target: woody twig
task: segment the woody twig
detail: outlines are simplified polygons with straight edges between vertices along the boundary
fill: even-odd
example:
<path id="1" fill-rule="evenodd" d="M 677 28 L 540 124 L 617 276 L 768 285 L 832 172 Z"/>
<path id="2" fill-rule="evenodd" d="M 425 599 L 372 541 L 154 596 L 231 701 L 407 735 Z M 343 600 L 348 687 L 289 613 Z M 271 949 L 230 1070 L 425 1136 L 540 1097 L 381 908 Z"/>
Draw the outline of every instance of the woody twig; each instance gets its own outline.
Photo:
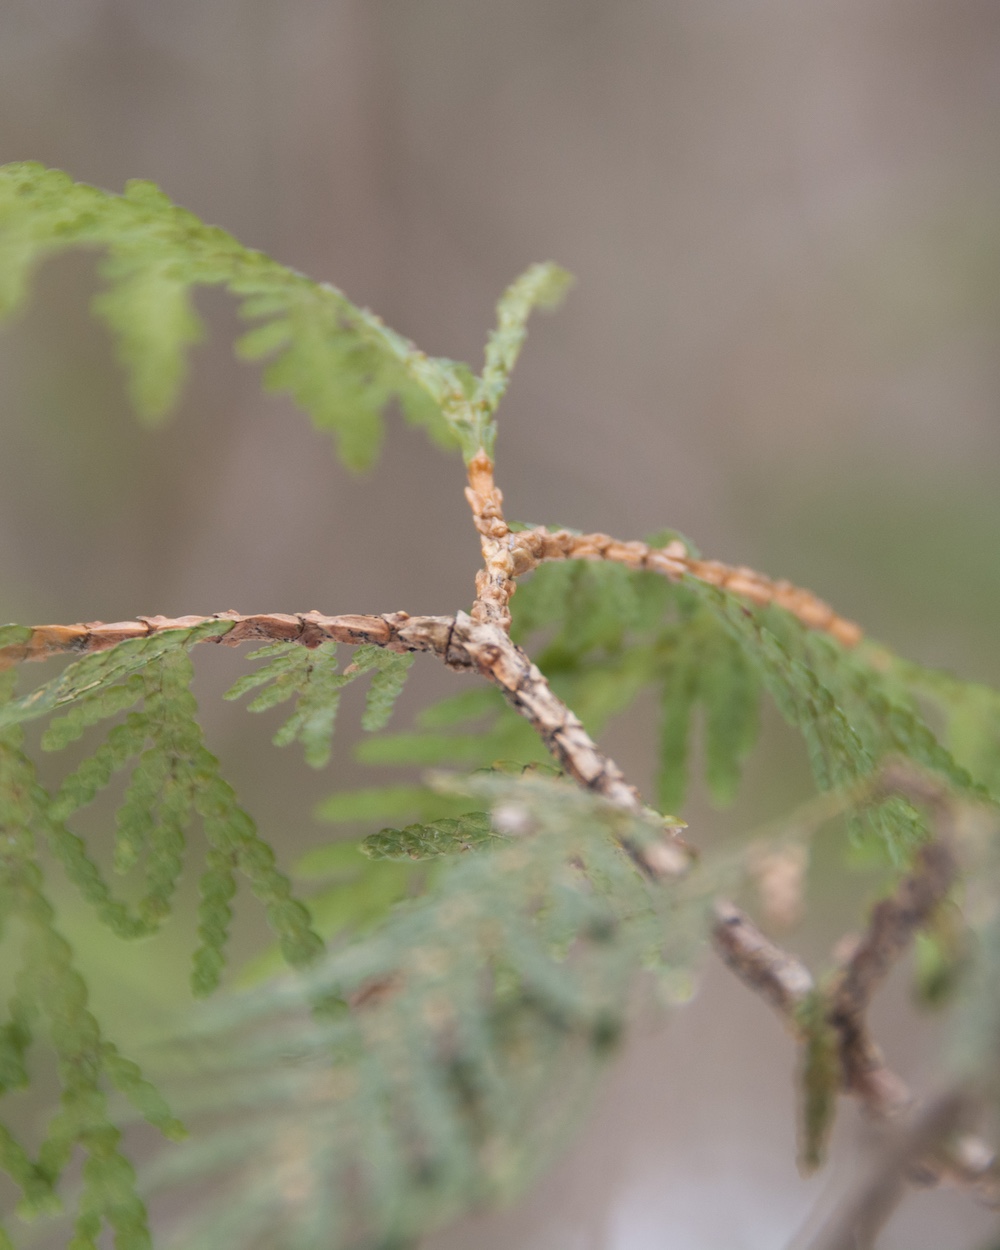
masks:
<path id="1" fill-rule="evenodd" d="M 639 795 L 614 761 L 598 748 L 574 713 L 554 694 L 539 669 L 509 637 L 510 603 L 517 577 L 548 559 L 607 559 L 677 578 L 690 575 L 758 603 L 779 603 L 810 627 L 827 631 L 847 646 L 859 641 L 860 630 L 809 593 L 752 572 L 690 557 L 680 542 L 659 549 L 643 543 L 621 543 L 601 534 L 583 536 L 541 528 L 515 533 L 507 526 L 490 459 L 482 452 L 470 462 L 467 495 L 481 542 L 484 565 L 476 579 L 477 596 L 471 612 L 447 616 L 411 616 L 404 611 L 381 615 L 243 614 L 231 611 L 208 617 L 145 617 L 126 622 L 39 626 L 0 650 L 0 668 L 62 654 L 81 656 L 169 630 L 187 630 L 209 621 L 229 622 L 229 628 L 203 640 L 231 646 L 250 641 L 284 641 L 314 648 L 325 641 L 375 645 L 396 651 L 433 653 L 453 670 L 475 672 L 498 687 L 510 705 L 530 722 L 562 769 L 581 785 L 635 815 L 647 812 Z M 955 868 L 951 845 L 953 812 L 944 789 L 911 770 L 898 769 L 883 776 L 882 791 L 903 794 L 930 807 L 938 836 L 922 849 L 915 868 L 892 897 L 875 908 L 868 930 L 826 994 L 827 1020 L 837 1035 L 842 1087 L 881 1119 L 893 1117 L 912 1105 L 911 1093 L 887 1065 L 868 1034 L 865 1017 L 874 990 L 950 888 Z M 712 938 L 718 953 L 739 978 L 776 1009 L 794 1033 L 802 1034 L 798 1011 L 816 988 L 806 967 L 770 940 L 733 903 L 719 902 Z M 691 860 L 676 827 L 667 827 L 661 842 L 649 847 L 624 846 L 641 870 L 656 880 L 685 873 Z M 969 1167 L 953 1154 L 938 1154 L 937 1160 L 922 1160 L 922 1179 L 972 1181 Z"/>
<path id="2" fill-rule="evenodd" d="M 886 1184 L 858 1203 L 858 1219 L 869 1220 L 869 1212 L 880 1211 L 898 1176 L 919 1185 L 953 1184 L 993 1204 L 1000 1198 L 1000 1171 L 994 1151 L 976 1136 L 954 1132 L 958 1122 L 938 1116 L 933 1107 L 921 1112 L 912 1091 L 888 1065 L 870 1033 L 866 1016 L 876 989 L 949 893 L 955 877 L 955 802 L 943 785 L 930 776 L 897 762 L 887 766 L 873 791 L 874 797 L 898 794 L 929 809 L 936 836 L 919 850 L 914 869 L 901 880 L 894 893 L 874 906 L 866 930 L 853 945 L 849 958 L 823 992 L 824 1016 L 835 1037 L 842 1092 L 856 1097 L 874 1119 L 897 1125 L 909 1114 L 915 1115 L 887 1165 Z M 725 963 L 748 987 L 770 1004 L 799 1041 L 806 1041 L 801 1011 L 817 988 L 808 968 L 761 932 L 747 915 L 730 903 L 719 902 L 712 942 Z M 840 1220 L 821 1244 L 825 1247 L 855 1245 L 842 1239 Z"/>
<path id="3" fill-rule="evenodd" d="M 108 649 L 125 641 L 175 630 L 188 630 L 210 621 L 231 622 L 229 630 L 202 640 L 230 646 L 250 641 L 284 641 L 314 648 L 327 640 L 356 645 L 367 643 L 399 652 L 434 653 L 453 670 L 477 672 L 498 687 L 511 706 L 531 723 L 560 767 L 583 787 L 638 815 L 646 811 L 638 793 L 625 779 L 621 769 L 590 739 L 578 717 L 554 694 L 539 669 L 496 622 L 477 622 L 464 612 L 453 616 L 409 616 L 405 611 L 377 616 L 348 615 L 326 616 L 314 611 L 308 613 L 243 615 L 235 612 L 177 618 L 149 617 L 127 622 L 35 627 L 27 639 L 0 649 L 0 667 L 66 653 L 80 656 Z M 665 826 L 663 842 L 641 850 L 626 847 L 646 872 L 655 877 L 677 875 L 686 869 L 688 858 L 679 840 L 680 826 Z"/>
<path id="4" fill-rule="evenodd" d="M 772 603 L 788 611 L 809 628 L 828 633 L 844 646 L 857 646 L 863 635 L 859 625 L 837 614 L 832 607 L 811 592 L 784 580 L 773 580 L 749 568 L 694 558 L 679 539 L 659 548 L 640 541 L 621 542 L 604 533 L 576 534 L 566 530 L 550 531 L 545 526 L 513 532 L 504 517 L 502 492 L 495 485 L 492 460 L 482 451 L 469 463 L 466 494 L 481 541 L 484 567 L 476 577 L 477 600 L 472 610 L 473 620 L 494 622 L 509 630 L 510 620 L 509 601 L 516 588 L 516 579 L 546 561 L 579 559 L 617 562 L 631 568 L 652 571 L 677 581 L 686 576 L 727 591 L 760 607 Z"/>

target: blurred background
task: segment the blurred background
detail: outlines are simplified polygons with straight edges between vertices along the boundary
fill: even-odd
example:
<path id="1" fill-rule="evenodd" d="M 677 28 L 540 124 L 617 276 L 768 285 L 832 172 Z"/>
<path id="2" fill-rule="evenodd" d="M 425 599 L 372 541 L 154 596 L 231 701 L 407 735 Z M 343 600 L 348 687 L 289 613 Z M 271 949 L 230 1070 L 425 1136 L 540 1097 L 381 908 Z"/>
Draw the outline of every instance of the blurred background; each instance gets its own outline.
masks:
<path id="1" fill-rule="evenodd" d="M 605 530 L 627 539 L 675 526 L 711 556 L 807 584 L 892 647 L 970 678 L 1000 681 L 1000 472 L 1000 9 L 993 0 L 659 0 L 282 0 L 7 0 L 0 16 L 0 160 L 36 159 L 113 191 L 132 176 L 156 180 L 174 200 L 286 263 L 338 285 L 429 351 L 477 363 L 499 291 L 532 260 L 557 259 L 579 278 L 563 311 L 536 319 L 501 416 L 497 474 L 512 518 Z M 232 358 L 233 306 L 216 292 L 198 298 L 211 327 L 174 420 L 153 434 L 136 427 L 103 328 L 87 319 L 94 258 L 72 256 L 42 270 L 32 305 L 0 342 L 0 619 L 39 623 L 217 611 L 446 612 L 468 606 L 479 553 L 461 492 L 462 468 L 392 416 L 382 464 L 363 480 L 339 468 L 325 439 Z M 579 1140 L 519 1210 L 474 1220 L 426 1242 L 429 1250 L 653 1250 L 772 1250 L 789 1242 L 816 1202 L 830 1202 L 864 1152 L 865 1131 L 845 1113 L 828 1173 L 805 1182 L 795 1172 L 793 1048 L 761 1004 L 711 966 L 697 1002 L 671 1021 L 644 1017 Z M 357 705 L 345 702 L 342 750 L 323 775 L 269 746 L 269 726 L 214 698 L 240 671 L 240 659 L 218 649 L 199 659 L 208 731 L 234 785 L 288 860 L 330 834 L 310 813 L 337 786 L 378 782 L 349 757 Z M 119 1038 L 185 993 L 186 936 L 172 931 L 133 955 L 95 934 L 80 911 L 75 934 L 86 967 L 116 971 L 100 1002 Z M 801 760 L 772 723 L 734 812 L 714 814 L 696 791 L 685 814 L 702 846 L 784 810 L 808 789 Z M 995 1225 L 962 1198 L 920 1193 L 903 1205 L 880 1243 L 887 1250 L 974 1250 Z M 914 1021 L 903 982 L 889 988 L 875 1018 L 890 1059 L 919 1086 L 933 1086 L 938 1025 Z M 869 887 L 831 869 L 813 873 L 815 923 L 801 945 L 811 952 L 858 918 Z M 641 711 L 606 740 L 631 777 L 648 784 L 653 713 Z M 420 664 L 396 724 L 430 697 L 459 690 L 456 677 Z M 243 900 L 238 940 L 247 955 L 263 943 L 251 900 Z"/>

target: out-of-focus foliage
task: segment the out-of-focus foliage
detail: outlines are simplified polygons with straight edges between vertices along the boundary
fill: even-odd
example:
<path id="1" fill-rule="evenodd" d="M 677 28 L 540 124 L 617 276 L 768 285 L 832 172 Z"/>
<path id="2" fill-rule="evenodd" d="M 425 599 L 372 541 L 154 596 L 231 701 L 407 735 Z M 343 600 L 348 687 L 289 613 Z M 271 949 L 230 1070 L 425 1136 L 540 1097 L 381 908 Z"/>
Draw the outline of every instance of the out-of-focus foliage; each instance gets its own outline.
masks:
<path id="1" fill-rule="evenodd" d="M 223 1050 L 209 1087 L 230 1115 L 226 1127 L 163 1162 L 156 1185 L 212 1174 L 235 1187 L 211 1214 L 179 1229 L 179 1242 L 188 1248 L 289 1245 L 366 1246 L 400 1244 L 472 1205 L 500 1200 L 518 1190 L 558 1144 L 584 1103 L 594 1071 L 613 1053 L 625 1029 L 629 989 L 636 966 L 654 967 L 674 987 L 684 979 L 707 921 L 707 896 L 688 883 L 664 890 L 643 879 L 617 845 L 624 836 L 644 843 L 659 836 L 658 822 L 639 822 L 557 779 L 496 773 L 470 779 L 462 787 L 495 810 L 519 804 L 530 818 L 530 829 L 458 856 L 423 898 L 395 910 L 383 927 L 323 962 L 303 979 L 219 1005 L 208 1040 Z M 201 1089 L 187 1091 L 193 1116 L 218 1107 Z M 333 995 L 352 1004 L 346 1016 L 314 1011 Z M 287 1199 L 292 1180 L 303 1201 Z M 252 1081 L 253 1099 L 238 1096 Z"/>
<path id="2" fill-rule="evenodd" d="M 490 450 L 496 432 L 491 418 L 523 339 L 525 321 L 534 305 L 552 306 L 565 286 L 565 275 L 553 265 L 535 265 L 511 288 L 499 306 L 500 324 L 488 347 L 484 377 L 478 383 L 466 366 L 426 355 L 329 284 L 315 282 L 252 249 L 172 203 L 152 182 L 132 181 L 121 197 L 72 180 L 68 175 L 29 161 L 0 167 L 0 314 L 9 314 L 23 302 L 32 271 L 46 257 L 73 247 L 99 247 L 107 251 L 101 270 L 109 288 L 95 300 L 95 310 L 115 336 L 136 408 L 147 420 L 159 419 L 173 405 L 185 377 L 187 350 L 204 336 L 191 296 L 197 286 L 223 286 L 239 299 L 241 316 L 259 323 L 239 340 L 237 352 L 246 359 L 272 358 L 263 378 L 267 388 L 288 392 L 320 428 L 334 433 L 343 462 L 358 470 L 373 464 L 382 440 L 381 412 L 393 397 L 399 400 L 405 416 L 446 447 L 458 445 L 469 458 L 482 446 Z"/>

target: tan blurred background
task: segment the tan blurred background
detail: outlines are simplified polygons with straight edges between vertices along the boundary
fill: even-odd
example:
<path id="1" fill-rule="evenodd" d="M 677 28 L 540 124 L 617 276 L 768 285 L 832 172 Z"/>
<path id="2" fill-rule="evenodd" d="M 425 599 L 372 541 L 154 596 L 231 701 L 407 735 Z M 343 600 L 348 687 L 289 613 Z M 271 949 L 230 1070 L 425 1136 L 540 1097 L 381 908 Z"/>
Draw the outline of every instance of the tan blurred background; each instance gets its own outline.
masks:
<path id="1" fill-rule="evenodd" d="M 537 319 L 502 414 L 498 473 L 512 517 L 639 536 L 672 525 L 711 555 L 804 582 L 911 657 L 1000 681 L 1000 496 L 1000 6 L 989 0 L 361 0 L 7 0 L 0 13 L 0 160 L 35 158 L 114 191 L 129 177 L 153 178 L 177 201 L 294 267 L 338 284 L 430 351 L 477 362 L 498 291 L 530 261 L 555 258 L 580 280 L 561 313 Z M 0 342 L 0 619 L 65 621 L 221 610 L 448 611 L 468 605 L 478 553 L 461 494 L 461 469 L 392 417 L 383 463 L 368 479 L 351 478 L 286 401 L 260 395 L 255 372 L 232 362 L 233 308 L 214 292 L 199 301 L 213 329 L 174 421 L 153 435 L 135 427 L 103 330 L 86 319 L 94 262 L 74 256 L 44 269 L 31 308 Z M 846 1118 L 830 1177 L 803 1183 L 794 1172 L 790 1046 L 760 1004 L 714 973 L 702 998 L 667 1026 L 650 1022 L 619 1064 L 582 1141 L 520 1211 L 465 1225 L 428 1245 L 536 1250 L 772 1250 L 787 1243 L 813 1202 L 851 1170 L 861 1132 Z M 327 835 L 310 810 L 336 784 L 372 783 L 342 748 L 329 773 L 315 775 L 288 751 L 275 760 L 260 722 L 212 702 L 206 715 L 213 743 L 265 830 L 293 854 Z M 751 825 L 805 791 L 801 763 L 772 724 L 738 811 L 715 817 L 696 794 L 688 817 L 705 841 Z M 927 1194 L 908 1201 L 883 1237 L 884 1250 L 974 1250 L 994 1225 L 959 1199 Z M 933 1069 L 933 1027 L 912 1022 L 901 986 L 879 1021 L 892 1058 L 918 1081 Z M 83 958 L 120 969 L 120 993 L 106 992 L 112 1014 L 153 995 L 143 959 L 113 955 L 96 940 Z M 643 713 L 608 736 L 622 763 L 646 785 L 652 717 Z M 456 689 L 455 679 L 424 666 L 399 722 L 428 695 Z M 205 695 L 221 691 L 239 662 L 216 652 L 202 662 Z M 181 935 L 159 940 L 167 979 L 182 987 Z M 838 881 L 816 908 L 852 917 L 851 882 Z M 260 941 L 244 899 L 243 948 Z"/>

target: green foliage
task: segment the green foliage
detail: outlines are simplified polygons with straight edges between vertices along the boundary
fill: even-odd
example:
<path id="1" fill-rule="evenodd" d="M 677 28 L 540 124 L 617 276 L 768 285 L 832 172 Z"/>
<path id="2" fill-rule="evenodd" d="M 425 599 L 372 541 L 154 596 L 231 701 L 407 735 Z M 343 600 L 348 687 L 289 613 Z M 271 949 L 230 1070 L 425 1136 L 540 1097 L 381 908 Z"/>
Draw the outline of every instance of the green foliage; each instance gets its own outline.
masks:
<path id="1" fill-rule="evenodd" d="M 236 872 L 244 876 L 261 904 L 289 962 L 298 965 L 314 957 L 322 947 L 305 908 L 292 897 L 290 881 L 275 865 L 275 856 L 220 774 L 217 759 L 206 749 L 190 684 L 193 673 L 185 648 L 232 627 L 229 622 L 213 622 L 191 629 L 180 629 L 121 644 L 113 650 L 84 657 L 37 691 L 0 707 L 0 726 L 10 726 L 75 702 L 69 711 L 53 720 L 42 736 L 42 747 L 57 752 L 81 737 L 87 729 L 132 708 L 121 722 L 112 725 L 101 745 L 69 774 L 52 796 L 38 785 L 29 761 L 34 811 L 31 827 L 44 838 L 69 877 L 100 918 L 124 939 L 154 933 L 168 916 L 186 855 L 186 832 L 197 816 L 208 848 L 208 863 L 201 882 L 200 946 L 194 957 L 193 986 L 199 994 L 214 989 L 222 972 Z M 131 772 L 116 817 L 114 869 L 123 874 L 144 860 L 145 892 L 133 908 L 115 895 L 84 839 L 69 828 L 68 821 L 131 765 Z"/>
<path id="2" fill-rule="evenodd" d="M 340 674 L 336 673 L 336 643 L 326 642 L 313 649 L 306 649 L 299 645 L 280 643 L 255 651 L 249 658 L 271 660 L 259 670 L 240 679 L 224 697 L 233 700 L 262 685 L 266 688 L 249 705 L 249 711 L 262 712 L 297 695 L 296 711 L 274 736 L 275 745 L 284 746 L 296 740 L 302 741 L 307 762 L 314 767 L 322 767 L 329 761 L 331 740 L 342 688 L 365 672 L 374 671 L 361 727 L 370 731 L 381 729 L 390 718 L 393 706 L 401 691 L 413 659 L 412 655 L 398 655 L 373 646 L 359 646 L 349 667 Z"/>
<path id="3" fill-rule="evenodd" d="M 457 814 L 462 802 L 459 798 L 442 795 L 424 786 L 384 786 L 335 793 L 318 805 L 316 812 L 317 818 L 333 823 L 377 822 L 409 817 L 430 820 L 440 816 Z"/>
<path id="4" fill-rule="evenodd" d="M 238 1087 L 267 1071 L 266 1085 L 228 1128 L 172 1155 L 155 1179 L 158 1185 L 211 1176 L 231 1187 L 223 1211 L 178 1230 L 178 1243 L 189 1249 L 284 1245 L 316 1247 L 402 1244 L 467 1207 L 507 1197 L 521 1188 L 579 1115 L 595 1070 L 613 1054 L 625 1026 L 630 968 L 653 961 L 672 973 L 689 965 L 708 917 L 707 897 L 683 885 L 664 891 L 645 882 L 616 844 L 625 835 L 645 842 L 658 832 L 556 779 L 488 774 L 467 783 L 472 796 L 492 806 L 522 804 L 531 812 L 533 832 L 516 839 L 499 839 L 459 856 L 422 899 L 392 912 L 386 925 L 282 989 L 281 1008 L 268 987 L 236 1003 L 219 1005 L 215 1026 L 224 1048 L 210 1084 L 226 1079 Z M 309 1022 L 309 1003 L 332 993 L 354 1004 L 351 1014 Z M 246 1049 L 245 1069 L 232 1051 L 231 1030 L 256 1041 Z M 293 1180 L 301 1198 L 290 1211 L 285 1195 Z M 194 1110 L 203 1106 L 203 1091 L 188 1091 Z"/>
<path id="5" fill-rule="evenodd" d="M 77 1149 L 83 1152 L 82 1180 L 75 1203 L 73 1250 L 96 1250 L 103 1227 L 112 1230 L 120 1250 L 146 1250 L 150 1243 L 145 1209 L 136 1192 L 134 1171 L 120 1149 L 121 1129 L 109 1112 L 108 1089 L 123 1093 L 149 1122 L 172 1139 L 183 1135 L 183 1129 L 135 1063 L 121 1055 L 89 1008 L 87 986 L 74 966 L 71 948 L 56 927 L 54 910 L 46 894 L 36 847 L 36 831 L 46 826 L 45 797 L 24 754 L 21 729 L 7 726 L 0 734 L 0 824 L 5 832 L 0 857 L 0 914 L 7 951 L 4 962 L 13 972 L 4 1025 L 0 1029 L 0 1097 L 29 1084 L 28 1056 L 38 1043 L 46 1043 L 55 1059 L 60 1093 L 58 1110 L 52 1115 L 35 1155 L 0 1124 L 0 1162 L 23 1194 L 17 1213 L 26 1219 L 60 1209 L 59 1182 Z M 13 683 L 5 675 L 0 696 L 9 697 Z"/>
<path id="6" fill-rule="evenodd" d="M 753 659 L 733 636 L 725 621 L 700 596 L 697 583 L 674 586 L 657 574 L 633 572 L 621 566 L 574 561 L 540 567 L 513 601 L 515 635 L 521 640 L 540 630 L 550 631 L 551 637 L 538 662 L 559 691 L 593 731 L 599 731 L 610 717 L 626 710 L 645 687 L 654 689 L 661 707 L 657 798 L 664 812 L 680 808 L 686 787 L 688 753 L 695 714 L 702 713 L 705 735 L 706 779 L 714 801 L 723 805 L 734 800 L 742 763 L 756 740 L 759 678 Z"/>
<path id="7" fill-rule="evenodd" d="M 627 1025 L 630 996 L 643 968 L 668 1002 L 686 998 L 716 892 L 742 880 L 744 848 L 704 856 L 679 883 L 649 882 L 622 848 L 648 847 L 663 835 L 660 816 L 633 817 L 545 771 L 548 755 L 534 728 L 491 688 L 473 688 L 423 711 L 409 732 L 383 734 L 413 657 L 362 645 L 339 672 L 335 646 L 271 645 L 249 657 L 264 662 L 228 691 L 258 713 L 296 701 L 273 741 L 301 743 L 310 766 L 326 765 L 343 686 L 369 673 L 360 761 L 396 767 L 461 765 L 465 778 L 371 787 L 330 796 L 316 815 L 351 827 L 351 839 L 316 846 L 285 874 L 207 748 L 192 693 L 189 648 L 233 629 L 228 618 L 150 634 L 85 655 L 27 694 L 0 672 L 0 941 L 7 942 L 0 1033 L 0 1099 L 30 1086 L 38 1054 L 56 1066 L 60 1100 L 36 1149 L 0 1123 L 0 1164 L 21 1191 L 20 1216 L 49 1212 L 65 1197 L 67 1167 L 81 1159 L 72 1250 L 94 1250 L 109 1229 L 119 1250 L 147 1250 L 149 1231 L 111 1094 L 171 1139 L 183 1133 L 157 1086 L 108 1037 L 56 921 L 46 875 L 49 854 L 113 933 L 125 939 L 152 935 L 169 917 L 195 830 L 203 843 L 192 987 L 200 995 L 219 986 L 241 877 L 263 908 L 277 944 L 242 973 L 253 990 L 221 1000 L 182 1054 L 210 1055 L 207 1069 L 184 1064 L 171 1099 L 199 1129 L 197 1141 L 162 1156 L 157 1184 L 224 1182 L 229 1194 L 178 1232 L 185 1250 L 287 1246 L 296 1250 L 373 1250 L 404 1245 L 459 1212 L 515 1194 L 557 1147 Z M 817 784 L 849 813 L 851 833 L 900 873 L 928 832 L 925 816 L 900 799 L 871 798 L 884 762 L 899 755 L 946 782 L 952 795 L 981 804 L 1000 794 L 1000 695 L 902 662 L 870 643 L 849 651 L 776 608 L 757 609 L 710 585 L 578 560 L 539 567 L 513 598 L 513 633 L 592 735 L 651 692 L 659 709 L 656 798 L 663 811 L 681 806 L 698 736 L 711 798 L 732 803 L 766 693 L 803 741 Z M 113 332 L 139 413 L 155 420 L 177 400 L 190 347 L 203 337 L 193 298 L 199 286 L 224 286 L 252 326 L 236 346 L 241 357 L 266 360 L 264 385 L 290 394 L 357 469 L 374 461 L 387 403 L 467 458 L 493 452 L 497 414 L 534 308 L 553 306 L 569 280 L 555 265 L 533 265 L 502 297 L 480 377 L 453 361 L 427 356 L 330 285 L 308 280 L 177 207 L 147 182 L 113 196 L 31 163 L 0 168 L 0 313 L 20 306 L 35 266 L 67 247 L 100 247 L 105 287 L 94 308 Z M 918 972 L 926 998 L 956 994 L 967 1026 L 966 1070 L 979 1076 L 996 1062 L 1000 975 L 995 838 L 971 845 L 969 921 L 942 905 L 918 945 Z M 803 1160 L 820 1161 L 839 1080 L 835 1042 L 819 996 L 804 1007 Z M 111 871 L 143 879 L 125 898 L 113 891 L 92 834 L 78 832 L 81 811 L 116 793 Z M 23 724 L 47 716 L 41 749 L 76 753 L 61 782 L 44 787 L 26 748 Z M 30 628 L 0 626 L 0 664 L 33 641 Z"/>
<path id="8" fill-rule="evenodd" d="M 293 865 L 292 878 L 312 887 L 312 891 L 305 896 L 314 927 L 327 944 L 366 932 L 383 921 L 394 905 L 410 895 L 419 882 L 413 868 L 397 862 L 373 861 L 356 840 L 323 844 L 313 849 Z M 240 976 L 241 985 L 252 984 L 279 973 L 285 964 L 280 947 L 271 947 L 244 968 Z"/>
<path id="9" fill-rule="evenodd" d="M 911 690 L 901 681 L 900 668 L 881 662 L 878 648 L 846 649 L 776 607 L 752 609 L 735 596 L 687 577 L 675 586 L 656 575 L 605 564 L 567 562 L 540 567 L 513 599 L 514 633 L 522 642 L 543 629 L 550 639 L 537 660 L 555 688 L 595 733 L 609 717 L 626 709 L 643 689 L 652 687 L 661 703 L 658 799 L 663 810 L 677 810 L 683 799 L 692 726 L 699 711 L 703 727 L 706 780 L 713 799 L 721 805 L 734 799 L 742 764 L 755 742 L 760 691 L 768 692 L 786 721 L 801 734 L 818 787 L 824 790 L 858 787 L 889 757 L 901 755 L 945 778 L 960 793 L 982 798 L 985 791 L 934 735 L 913 695 L 921 669 L 910 673 Z M 868 828 L 894 860 L 901 863 L 924 835 L 923 819 L 908 804 L 895 798 L 866 809 L 852 827 L 859 838 Z M 988 759 L 1000 760 L 983 717 L 997 715 L 1000 699 L 954 683 L 965 694 L 952 696 L 952 706 L 974 712 L 966 736 Z M 949 735 L 966 753 L 960 716 L 950 724 Z"/>
<path id="10" fill-rule="evenodd" d="M 507 289 L 497 306 L 497 326 L 487 342 L 483 372 L 475 390 L 474 403 L 485 413 L 492 416 L 505 392 L 513 369 L 526 336 L 526 324 L 531 311 L 537 307 L 552 309 L 560 303 L 572 280 L 568 272 L 550 264 L 539 264 L 532 266 Z"/>
<path id="11" fill-rule="evenodd" d="M 815 1171 L 824 1161 L 827 1143 L 834 1119 L 841 1077 L 836 1034 L 827 1017 L 825 996 L 818 990 L 810 996 L 799 1011 L 798 1023 L 805 1036 L 801 1080 L 800 1165 L 807 1174 Z"/>
<path id="12" fill-rule="evenodd" d="M 222 635 L 233 627 L 228 621 L 210 621 L 190 629 L 171 630 L 124 642 L 109 650 L 97 652 L 67 666 L 59 676 L 19 699 L 11 699 L 0 710 L 0 727 L 23 722 L 53 712 L 71 703 L 78 703 L 74 710 L 54 725 L 47 740 L 49 749 L 58 749 L 79 737 L 86 727 L 114 714 L 136 701 L 142 684 L 129 683 L 127 679 L 172 653 L 186 648 L 205 638 Z"/>
<path id="13" fill-rule="evenodd" d="M 373 859 L 406 860 L 419 860 L 485 848 L 495 838 L 489 813 L 481 812 L 469 812 L 457 818 L 443 818 L 428 824 L 413 824 L 401 829 L 386 828 L 365 838 L 361 846 L 364 853 Z"/>
<path id="14" fill-rule="evenodd" d="M 923 668 L 887 654 L 881 657 L 882 664 L 904 699 L 921 701 L 943 724 L 943 740 L 958 763 L 970 773 L 977 784 L 994 796 L 1000 798 L 1000 693 L 980 684 L 963 682 L 948 673 Z"/>
<path id="15" fill-rule="evenodd" d="M 551 305 L 565 285 L 566 276 L 553 265 L 534 265 L 508 292 L 499 306 L 499 326 L 488 347 L 483 380 L 477 383 L 466 366 L 423 354 L 369 311 L 356 307 L 333 285 L 313 281 L 254 250 L 174 204 L 152 183 L 132 180 L 121 197 L 72 180 L 62 172 L 25 161 L 0 167 L 0 315 L 9 314 L 24 301 L 32 271 L 44 258 L 69 248 L 102 247 L 107 253 L 100 271 L 109 288 L 95 299 L 94 309 L 115 335 L 120 360 L 129 372 L 131 397 L 141 416 L 156 421 L 174 404 L 185 377 L 187 349 L 203 338 L 203 327 L 191 300 L 198 286 L 222 286 L 239 299 L 241 316 L 259 323 L 238 342 L 238 354 L 246 359 L 272 358 L 263 378 L 268 389 L 288 392 L 320 428 L 335 435 L 342 461 L 356 470 L 370 466 L 377 457 L 382 437 L 382 411 L 391 399 L 398 400 L 408 421 L 423 427 L 442 446 L 459 446 L 468 460 L 482 447 L 492 454 L 495 431 L 492 415 L 524 336 L 524 323 L 532 305 Z"/>

